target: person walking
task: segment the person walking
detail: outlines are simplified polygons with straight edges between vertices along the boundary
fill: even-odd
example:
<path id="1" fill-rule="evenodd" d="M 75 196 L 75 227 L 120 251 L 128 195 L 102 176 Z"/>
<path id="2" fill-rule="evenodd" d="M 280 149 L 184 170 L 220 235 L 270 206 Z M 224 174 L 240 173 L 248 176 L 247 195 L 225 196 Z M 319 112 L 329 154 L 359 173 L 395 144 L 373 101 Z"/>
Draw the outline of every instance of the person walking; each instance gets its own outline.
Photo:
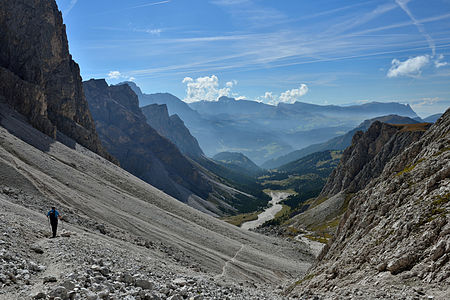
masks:
<path id="1" fill-rule="evenodd" d="M 61 217 L 59 213 L 56 209 L 55 207 L 52 207 L 50 211 L 47 213 L 47 217 L 50 221 L 51 226 L 53 235 L 52 238 L 55 238 L 56 236 L 58 223 L 58 219 L 61 219 Z"/>

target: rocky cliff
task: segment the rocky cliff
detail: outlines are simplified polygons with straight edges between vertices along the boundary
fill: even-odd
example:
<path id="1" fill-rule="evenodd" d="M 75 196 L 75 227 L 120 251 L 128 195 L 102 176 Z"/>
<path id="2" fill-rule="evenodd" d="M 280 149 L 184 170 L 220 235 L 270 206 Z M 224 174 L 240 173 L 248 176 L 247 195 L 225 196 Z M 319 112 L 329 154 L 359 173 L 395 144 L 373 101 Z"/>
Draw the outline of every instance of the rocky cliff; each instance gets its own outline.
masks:
<path id="1" fill-rule="evenodd" d="M 69 52 L 66 34 L 61 14 L 54 0 L 2 0 L 0 4 L 0 101 L 6 102 L 19 112 L 26 116 L 33 126 L 55 139 L 58 130 L 93 151 L 111 160 L 112 159 L 102 146 L 96 133 L 94 124 L 83 93 L 79 67 L 73 60 Z"/>
<path id="2" fill-rule="evenodd" d="M 310 271 L 308 275 L 297 283 L 299 293 L 316 292 L 334 297 L 341 296 L 366 298 L 418 298 L 428 295 L 432 298 L 449 299 L 450 268 L 450 110 L 449 110 L 416 141 L 403 147 L 383 166 L 379 176 L 369 181 L 367 185 L 351 197 L 347 210 L 340 222 L 336 235 L 321 254 L 319 262 Z M 369 144 L 374 151 L 381 146 L 375 139 Z M 382 138 L 383 134 L 378 139 L 386 141 L 382 148 L 387 146 L 392 138 Z M 396 130 L 393 136 L 400 134 L 401 130 L 386 128 L 389 132 Z M 356 137 L 353 147 L 355 149 L 362 137 Z M 344 169 L 346 164 L 342 164 L 338 169 Z M 375 124 L 376 128 L 385 125 Z M 349 162 L 353 157 L 346 157 Z"/>
<path id="3" fill-rule="evenodd" d="M 126 170 L 177 199 L 198 209 L 216 216 L 228 213 L 236 212 L 236 208 L 250 201 L 252 197 L 217 182 L 215 178 L 206 170 L 202 169 L 198 164 L 184 156 L 174 144 L 166 138 L 159 135 L 157 131 L 150 126 L 138 105 L 138 98 L 128 85 L 108 86 L 105 80 L 92 80 L 84 82 L 85 94 L 100 137 L 107 150 L 118 159 L 122 167 Z"/>
<path id="4" fill-rule="evenodd" d="M 157 187 L 176 198 L 187 202 L 189 190 L 207 199 L 210 189 L 207 183 L 191 164 L 168 139 L 162 137 L 150 126 L 146 123 L 146 119 L 140 110 L 138 104 L 138 98 L 128 85 L 108 86 L 105 80 L 90 80 L 83 83 L 89 106 L 94 118 L 99 135 L 105 146 L 120 162 L 123 168 L 135 175 Z M 187 191 L 181 192 L 180 187 L 184 187 Z"/>
<path id="5" fill-rule="evenodd" d="M 165 104 L 160 105 L 158 104 L 152 104 L 141 108 L 142 112 L 146 118 L 149 125 L 157 131 L 160 135 L 165 137 L 175 144 L 182 153 L 194 159 L 203 155 L 203 152 L 200 147 L 197 140 L 191 134 L 181 119 L 176 114 L 169 116 L 168 110 Z"/>
<path id="6" fill-rule="evenodd" d="M 393 125 L 375 121 L 366 132 L 359 131 L 354 134 L 352 141 L 352 145 L 345 150 L 339 165 L 332 173 L 322 191 L 320 197 L 332 196 L 344 190 L 349 193 L 355 192 L 363 188 L 373 179 L 379 176 L 385 166 L 392 158 L 396 156 L 412 143 L 417 141 L 431 124 L 426 123 L 422 124 L 415 124 Z"/>

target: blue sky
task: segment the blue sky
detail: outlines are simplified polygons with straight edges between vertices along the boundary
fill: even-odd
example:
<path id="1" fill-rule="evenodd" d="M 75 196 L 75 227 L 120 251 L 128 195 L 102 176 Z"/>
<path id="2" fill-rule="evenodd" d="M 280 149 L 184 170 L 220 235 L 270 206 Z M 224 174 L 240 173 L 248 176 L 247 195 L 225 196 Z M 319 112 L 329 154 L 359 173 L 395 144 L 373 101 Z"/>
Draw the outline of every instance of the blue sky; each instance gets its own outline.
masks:
<path id="1" fill-rule="evenodd" d="M 298 101 L 320 104 L 333 104 L 342 105 L 372 101 L 395 101 L 410 104 L 421 117 L 446 110 L 450 105 L 450 0 L 366 0 L 354 1 L 332 0 L 293 0 L 275 1 L 253 0 L 175 0 L 155 1 L 137 0 L 119 1 L 57 0 L 66 24 L 71 54 L 80 66 L 83 79 L 106 78 L 110 84 L 133 79 L 146 93 L 169 92 L 188 102 L 203 100 L 214 101 L 222 95 L 273 103 Z"/>

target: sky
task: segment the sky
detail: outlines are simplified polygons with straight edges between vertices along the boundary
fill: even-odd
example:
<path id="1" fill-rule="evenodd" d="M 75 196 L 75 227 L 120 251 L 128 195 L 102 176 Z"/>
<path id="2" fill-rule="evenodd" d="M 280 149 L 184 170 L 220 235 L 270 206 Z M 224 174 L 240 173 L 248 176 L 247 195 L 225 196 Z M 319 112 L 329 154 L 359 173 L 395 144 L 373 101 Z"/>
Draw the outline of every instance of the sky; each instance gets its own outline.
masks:
<path id="1" fill-rule="evenodd" d="M 111 84 L 129 80 L 134 81 L 145 93 L 168 92 L 187 102 L 204 100 L 215 101 L 221 96 L 253 100 L 275 105 L 281 102 L 291 103 L 298 101 L 323 105 L 327 104 L 344 105 L 363 103 L 372 101 L 408 103 L 422 117 L 445 111 L 450 105 L 450 0 L 360 0 L 356 1 L 338 0 L 163 0 L 94 1 L 88 0 L 56 0 L 67 27 L 70 52 L 80 66 L 83 79 L 104 78 Z"/>

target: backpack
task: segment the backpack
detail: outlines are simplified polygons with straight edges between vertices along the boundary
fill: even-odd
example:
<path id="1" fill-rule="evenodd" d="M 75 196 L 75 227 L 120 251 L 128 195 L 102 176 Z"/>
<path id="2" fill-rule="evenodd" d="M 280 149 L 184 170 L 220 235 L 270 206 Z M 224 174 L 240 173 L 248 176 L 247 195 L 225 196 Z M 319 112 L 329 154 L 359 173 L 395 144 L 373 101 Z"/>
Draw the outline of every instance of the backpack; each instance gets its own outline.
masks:
<path id="1" fill-rule="evenodd" d="M 49 214 L 51 222 L 52 221 L 57 221 L 56 212 L 57 211 L 53 210 L 49 212 L 51 213 Z"/>

